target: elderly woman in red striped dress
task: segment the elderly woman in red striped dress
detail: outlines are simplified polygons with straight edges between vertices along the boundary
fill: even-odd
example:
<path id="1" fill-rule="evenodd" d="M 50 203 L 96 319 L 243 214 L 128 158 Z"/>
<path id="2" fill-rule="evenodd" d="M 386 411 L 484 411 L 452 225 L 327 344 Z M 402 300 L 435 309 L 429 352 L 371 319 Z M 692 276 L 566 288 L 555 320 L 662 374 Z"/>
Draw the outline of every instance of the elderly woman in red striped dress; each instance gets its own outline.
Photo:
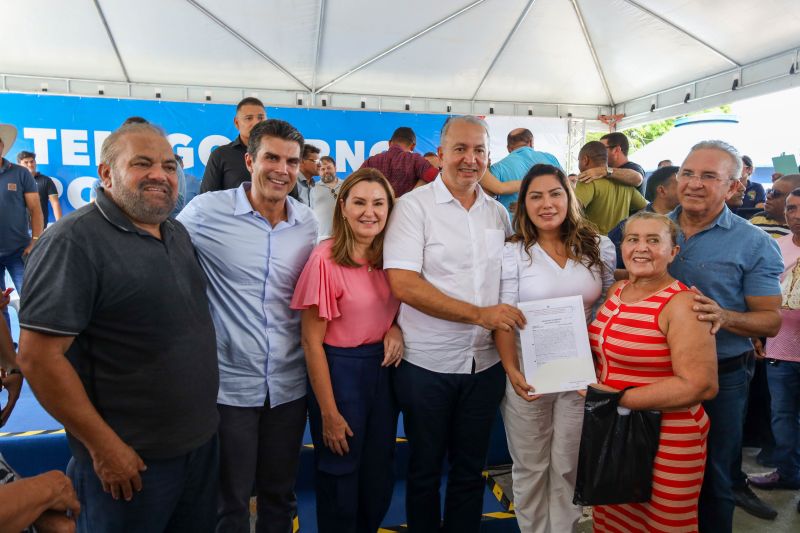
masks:
<path id="1" fill-rule="evenodd" d="M 669 218 L 653 213 L 642 212 L 630 218 L 625 226 L 621 252 L 630 280 L 618 282 L 609 289 L 609 296 L 589 329 L 591 347 L 596 358 L 600 389 L 619 390 L 633 386 L 621 399 L 620 405 L 633 410 L 662 410 L 660 442 L 653 469 L 653 487 L 651 500 L 645 503 L 597 506 L 593 509 L 594 529 L 599 532 L 646 531 L 692 532 L 698 530 L 698 501 L 704 474 L 709 420 L 700 402 L 714 397 L 718 389 L 715 342 L 708 323 L 699 321 L 693 309 L 693 291 L 669 275 L 667 268 L 678 252 L 676 242 L 677 228 Z"/>

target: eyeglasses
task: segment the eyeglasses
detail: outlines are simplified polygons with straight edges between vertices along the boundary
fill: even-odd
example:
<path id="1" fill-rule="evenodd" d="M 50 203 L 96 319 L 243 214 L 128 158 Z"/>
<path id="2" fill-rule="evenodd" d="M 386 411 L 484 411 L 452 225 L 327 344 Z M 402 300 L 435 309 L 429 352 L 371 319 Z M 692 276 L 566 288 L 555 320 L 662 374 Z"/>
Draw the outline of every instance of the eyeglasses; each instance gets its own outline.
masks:
<path id="1" fill-rule="evenodd" d="M 310 161 L 313 162 L 318 165 L 321 165 L 321 160 L 317 159 L 309 158 L 305 158 L 306 161 Z"/>
<path id="2" fill-rule="evenodd" d="M 783 197 L 788 195 L 788 193 L 784 193 L 779 191 L 776 191 L 773 187 L 766 192 L 766 195 L 770 197 L 777 198 Z"/>
<path id="3" fill-rule="evenodd" d="M 692 174 L 686 175 L 688 174 L 679 173 L 677 176 L 677 180 L 682 181 L 690 181 L 693 179 L 699 179 L 702 183 L 706 183 L 710 184 L 716 181 L 727 181 L 727 178 L 723 178 L 712 174 L 706 174 L 696 175 Z"/>

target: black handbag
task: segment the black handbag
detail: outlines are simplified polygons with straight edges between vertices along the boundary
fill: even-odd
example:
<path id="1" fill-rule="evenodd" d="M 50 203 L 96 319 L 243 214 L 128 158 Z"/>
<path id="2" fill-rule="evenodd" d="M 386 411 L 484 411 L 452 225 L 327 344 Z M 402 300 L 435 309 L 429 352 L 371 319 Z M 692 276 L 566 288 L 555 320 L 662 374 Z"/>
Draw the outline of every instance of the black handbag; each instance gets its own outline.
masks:
<path id="1" fill-rule="evenodd" d="M 634 411 L 619 406 L 619 401 L 627 389 L 617 392 L 608 392 L 589 386 L 586 395 L 575 492 L 573 504 L 588 506 L 647 502 L 651 499 L 653 466 L 659 443 L 661 411 Z"/>

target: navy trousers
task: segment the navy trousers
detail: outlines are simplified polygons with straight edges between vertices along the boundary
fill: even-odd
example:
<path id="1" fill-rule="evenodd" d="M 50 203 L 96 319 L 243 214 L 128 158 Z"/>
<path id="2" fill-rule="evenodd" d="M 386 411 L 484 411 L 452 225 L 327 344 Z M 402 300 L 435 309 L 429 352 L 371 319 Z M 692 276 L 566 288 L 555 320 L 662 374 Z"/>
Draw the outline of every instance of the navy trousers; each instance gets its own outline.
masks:
<path id="1" fill-rule="evenodd" d="M 404 417 L 405 432 L 409 442 L 410 454 L 406 501 L 407 522 L 410 531 L 417 533 L 449 532 L 456 533 L 477 533 L 480 528 L 485 483 L 482 474 L 486 459 L 493 422 L 505 390 L 505 372 L 499 363 L 479 373 L 473 374 L 447 374 L 430 371 L 404 361 L 395 371 L 394 383 L 397 400 Z M 443 522 L 440 501 L 440 488 L 445 455 L 448 460 L 449 466 Z"/>
<path id="2" fill-rule="evenodd" d="M 391 388 L 390 369 L 380 366 L 384 356 L 383 342 L 352 348 L 341 348 L 324 345 L 337 408 L 352 430 L 353 436 L 348 438 L 349 452 L 343 456 L 336 455 L 324 444 L 322 434 L 322 419 L 319 405 L 311 390 L 308 396 L 310 429 L 314 446 L 316 470 L 315 482 L 318 529 L 319 533 L 374 533 L 379 527 L 390 505 L 394 482 L 393 462 L 397 425 L 397 413 Z"/>
<path id="3" fill-rule="evenodd" d="M 148 469 L 140 473 L 142 480 L 142 491 L 134 494 L 132 501 L 114 500 L 110 494 L 103 491 L 102 485 L 93 468 L 91 461 L 71 459 L 67 468 L 67 473 L 75 488 L 81 507 L 76 529 L 80 533 L 213 533 L 215 521 L 215 506 L 218 476 L 218 440 L 215 435 L 211 440 L 190 453 L 170 459 L 155 460 L 143 458 Z"/>

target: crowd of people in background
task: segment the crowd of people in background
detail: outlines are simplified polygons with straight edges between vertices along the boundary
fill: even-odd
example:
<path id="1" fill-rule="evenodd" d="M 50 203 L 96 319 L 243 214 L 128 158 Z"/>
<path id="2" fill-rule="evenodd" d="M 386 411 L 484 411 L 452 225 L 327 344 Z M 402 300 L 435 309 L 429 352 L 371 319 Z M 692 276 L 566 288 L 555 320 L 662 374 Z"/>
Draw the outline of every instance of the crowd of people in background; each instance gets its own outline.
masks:
<path id="1" fill-rule="evenodd" d="M 494 418 L 501 413 L 511 457 L 515 514 L 523 532 L 574 531 L 582 512 L 573 502 L 586 391 L 540 394 L 526 381 L 518 331 L 527 324 L 519 303 L 566 296 L 581 297 L 600 390 L 618 392 L 622 408 L 663 412 L 650 501 L 593 507 L 594 531 L 732 531 L 735 504 L 764 519 L 777 515 L 751 488 L 800 490 L 800 174 L 779 176 L 767 192 L 752 180 L 753 161 L 723 141 L 699 141 L 679 165 L 666 158 L 650 176 L 628 157 L 629 139 L 615 131 L 580 148 L 577 173 L 567 176 L 555 156 L 534 149 L 534 133 L 521 127 L 508 133 L 507 156 L 489 164 L 489 127 L 477 116 L 452 116 L 443 121 L 438 150 L 421 155 L 412 128 L 396 128 L 385 152 L 371 156 L 346 179 L 337 176 L 337 163 L 285 121 L 268 119 L 263 103 L 250 96 L 236 106 L 237 139 L 212 151 L 198 192 L 160 128 L 137 116 L 127 120 L 102 143 L 95 201 L 62 218 L 54 182 L 37 171 L 35 153 L 19 151 L 16 164 L 0 161 L 0 282 L 8 271 L 19 295 L 19 347 L 12 344 L 8 323 L 9 292 L 0 293 L 0 363 L 11 400 L 1 414 L 7 420 L 25 376 L 43 407 L 65 427 L 72 455 L 65 476 L 57 471 L 22 480 L 0 456 L 0 529 L 115 531 L 249 532 L 251 495 L 256 495 L 256 531 L 290 533 L 298 507 L 294 491 L 304 430 L 308 421 L 314 446 L 317 526 L 322 533 L 376 532 L 386 515 L 395 485 L 394 452 L 399 412 L 409 447 L 405 510 L 410 532 L 475 532 L 480 528 L 487 452 Z M 747 478 L 741 466 L 748 398 L 770 421 L 756 436 L 770 474 Z M 5 157 L 14 142 L 15 128 L 0 125 L 0 153 Z M 443 508 L 439 498 L 444 473 L 447 477 Z M 56 222 L 44 230 L 51 209 Z"/>

